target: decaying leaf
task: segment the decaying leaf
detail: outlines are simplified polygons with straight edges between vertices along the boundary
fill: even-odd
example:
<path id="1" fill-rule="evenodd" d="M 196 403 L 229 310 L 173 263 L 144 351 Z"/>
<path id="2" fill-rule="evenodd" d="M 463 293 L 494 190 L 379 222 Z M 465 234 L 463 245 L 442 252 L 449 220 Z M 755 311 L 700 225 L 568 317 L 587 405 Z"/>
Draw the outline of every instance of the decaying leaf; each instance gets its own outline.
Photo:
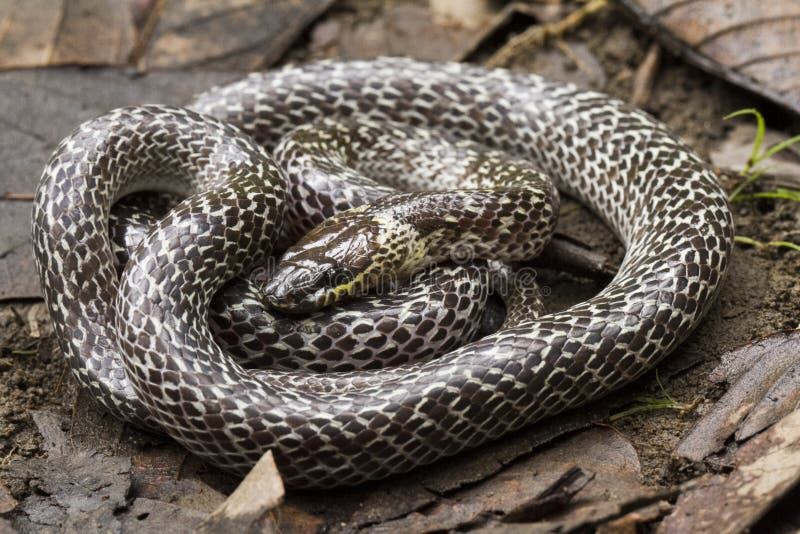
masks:
<path id="1" fill-rule="evenodd" d="M 709 455 L 721 449 L 728 438 L 736 432 L 738 439 L 743 440 L 762 430 L 781 416 L 795 408 L 798 392 L 797 367 L 800 362 L 800 331 L 779 333 L 735 349 L 722 356 L 722 364 L 712 372 L 710 379 L 714 382 L 727 382 L 732 384 L 724 395 L 695 426 L 676 449 L 676 456 L 691 462 L 701 462 Z"/>
<path id="2" fill-rule="evenodd" d="M 338 52 L 341 57 L 352 59 L 365 59 L 388 55 L 398 55 L 438 61 L 458 59 L 471 42 L 478 30 L 457 25 L 440 24 L 425 5 L 399 4 L 387 7 L 383 17 L 364 23 L 351 21 L 348 28 L 340 33 Z"/>
<path id="3" fill-rule="evenodd" d="M 773 504 L 800 481 L 800 410 L 792 413 L 764 433 L 752 439 L 737 452 L 735 459 L 737 467 L 727 478 L 717 475 L 709 477 L 693 491 L 688 492 L 680 497 L 673 513 L 662 523 L 660 531 L 666 534 L 685 532 L 715 532 L 720 534 L 745 532 L 759 520 Z"/>
<path id="4" fill-rule="evenodd" d="M 126 457 L 110 457 L 89 452 L 82 452 L 65 457 L 19 460 L 11 461 L 4 475 L 10 487 L 16 487 L 19 495 L 15 495 L 19 503 L 12 518 L 12 525 L 20 531 L 31 532 L 83 531 L 89 525 L 104 525 L 106 530 L 114 531 L 119 528 L 118 512 L 126 507 L 126 497 L 130 489 L 130 459 Z"/>
<path id="5" fill-rule="evenodd" d="M 473 29 L 477 29 L 484 25 L 492 15 L 492 7 L 489 0 L 429 0 L 430 10 L 437 22 L 444 25 L 453 25 Z"/>
<path id="6" fill-rule="evenodd" d="M 390 483 L 380 481 L 334 492 L 290 492 L 280 514 L 282 531 L 304 531 L 310 520 L 321 520 L 334 532 L 340 529 L 346 531 L 413 517 L 421 510 L 446 510 L 454 495 L 479 495 L 493 492 L 495 480 L 537 449 L 556 455 L 563 445 L 559 442 L 553 443 L 557 438 L 590 426 L 595 422 L 607 419 L 613 410 L 630 401 L 630 395 L 616 395 L 603 402 L 548 419 L 530 428 L 417 470 L 393 478 Z M 538 490 L 542 491 L 570 466 L 565 463 L 553 478 L 548 477 L 543 486 L 541 477 L 536 480 Z M 589 469 L 594 470 L 591 465 L 581 465 Z M 463 510 L 452 513 L 469 513 Z M 550 443 L 552 447 L 541 447 Z"/>
<path id="7" fill-rule="evenodd" d="M 189 0 L 181 2 L 168 2 L 163 9 L 155 11 L 153 16 L 158 17 L 155 28 L 146 55 L 146 66 L 152 68 L 180 68 L 201 66 L 215 68 L 245 70 L 263 69 L 277 61 L 305 28 L 331 5 L 332 0 L 273 0 L 266 2 L 259 0 L 237 0 L 233 2 L 217 2 L 205 0 Z"/>
<path id="8" fill-rule="evenodd" d="M 142 498 L 135 498 L 124 514 L 119 516 L 121 523 L 121 532 L 133 534 L 144 532 L 163 532 L 171 534 L 186 534 L 193 533 L 197 527 L 206 516 L 205 512 L 183 508 L 167 502 Z"/>
<path id="9" fill-rule="evenodd" d="M 1 481 L 0 484 L 0 514 L 6 514 L 14 510 L 18 504 L 17 500 L 13 497 L 9 491 Z"/>
<path id="10" fill-rule="evenodd" d="M 88 65 L 120 65 L 126 62 L 134 42 L 134 30 L 133 17 L 127 2 L 115 0 L 7 0 L 0 3 L 0 69 L 46 66 L 69 64 Z"/>
<path id="11" fill-rule="evenodd" d="M 134 78 L 119 70 L 54 68 L 0 72 L 0 162 L 0 194 L 7 192 L 26 194 L 34 191 L 47 160 L 61 139 L 82 122 L 116 107 L 151 102 L 179 105 L 184 104 L 193 94 L 237 78 L 241 74 L 193 70 L 189 72 L 156 72 Z M 41 295 L 34 265 L 30 237 L 31 200 L 0 200 L 0 281 L 0 299 L 37 298 Z M 0 50 L 0 62 L 4 56 Z"/>
<path id="12" fill-rule="evenodd" d="M 749 438 L 773 424 L 795 409 L 800 405 L 800 351 L 798 351 L 798 360 L 787 369 L 778 379 L 759 402 L 750 412 L 738 429 L 735 435 L 736 441 L 742 441 Z"/>
<path id="13" fill-rule="evenodd" d="M 273 458 L 272 451 L 267 451 L 243 480 L 237 489 L 229 496 L 227 500 L 205 519 L 195 532 L 204 533 L 249 532 L 253 531 L 266 532 L 278 532 L 277 525 L 268 513 L 280 503 L 284 495 L 284 487 Z"/>
<path id="14" fill-rule="evenodd" d="M 701 68 L 765 97 L 795 112 L 800 113 L 800 0 L 762 1 L 740 0 L 618 0 L 619 4 L 643 25 L 649 28 L 663 45 Z"/>
<path id="15" fill-rule="evenodd" d="M 368 532 L 424 532 L 434 530 L 456 530 L 495 525 L 501 520 L 534 521 L 522 523 L 506 523 L 502 530 L 518 528 L 520 532 L 567 532 L 597 524 L 621 514 L 622 508 L 635 509 L 635 505 L 623 505 L 652 497 L 653 489 L 642 485 L 639 480 L 641 476 L 638 456 L 630 443 L 615 430 L 596 428 L 579 433 L 550 448 L 528 458 L 520 460 L 478 486 L 466 487 L 450 493 L 436 504 L 398 519 L 368 528 Z"/>

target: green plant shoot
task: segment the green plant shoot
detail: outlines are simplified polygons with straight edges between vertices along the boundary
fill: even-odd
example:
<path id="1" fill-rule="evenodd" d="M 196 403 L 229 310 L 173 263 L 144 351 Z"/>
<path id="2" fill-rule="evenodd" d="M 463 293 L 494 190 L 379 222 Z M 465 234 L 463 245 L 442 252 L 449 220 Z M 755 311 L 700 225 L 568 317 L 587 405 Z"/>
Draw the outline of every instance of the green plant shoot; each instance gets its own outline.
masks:
<path id="1" fill-rule="evenodd" d="M 761 177 L 769 169 L 765 168 L 755 169 L 758 164 L 769 159 L 778 153 L 800 141 L 800 134 L 780 142 L 762 151 L 762 147 L 766 132 L 766 125 L 763 115 L 756 109 L 750 108 L 736 111 L 724 117 L 724 120 L 746 115 L 754 115 L 757 123 L 757 130 L 751 154 L 744 167 L 738 174 L 744 179 L 729 195 L 730 201 L 737 201 L 749 198 L 778 198 L 790 200 L 797 200 L 800 196 L 800 191 L 780 188 L 768 193 L 757 193 L 753 195 L 742 195 L 742 191 Z M 772 195 L 758 197 L 754 195 Z"/>
<path id="2" fill-rule="evenodd" d="M 780 199 L 792 201 L 800 201 L 800 190 L 777 188 L 772 191 L 743 194 L 744 190 L 759 179 L 768 169 L 764 167 L 756 169 L 758 164 L 771 158 L 776 154 L 800 141 L 800 134 L 780 142 L 762 151 L 762 147 L 766 132 L 766 125 L 763 115 L 756 109 L 750 108 L 736 111 L 724 117 L 725 120 L 744 115 L 754 115 L 757 123 L 757 130 L 751 153 L 744 167 L 738 174 L 744 180 L 729 194 L 729 200 L 735 202 L 743 200 L 763 198 Z M 800 252 L 800 246 L 791 242 L 779 240 L 764 242 L 743 236 L 735 236 L 734 240 L 739 243 L 754 246 L 760 248 L 767 248 L 771 247 L 786 248 Z"/>

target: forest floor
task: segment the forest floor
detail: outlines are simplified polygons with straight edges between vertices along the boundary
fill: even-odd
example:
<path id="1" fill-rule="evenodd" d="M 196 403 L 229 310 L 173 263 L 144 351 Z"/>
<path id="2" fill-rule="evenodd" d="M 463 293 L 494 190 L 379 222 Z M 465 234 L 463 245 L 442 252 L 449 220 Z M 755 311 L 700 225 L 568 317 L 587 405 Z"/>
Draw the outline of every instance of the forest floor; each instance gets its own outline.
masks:
<path id="1" fill-rule="evenodd" d="M 668 492 L 713 466 L 686 466 L 676 461 L 675 448 L 723 394 L 727 386 L 708 379 L 724 355 L 742 345 L 780 331 L 798 329 L 800 316 L 800 253 L 788 249 L 736 246 L 722 294 L 696 332 L 651 373 L 589 410 L 583 410 L 408 474 L 358 488 L 309 492 L 289 491 L 274 520 L 285 531 L 329 530 L 419 531 L 497 527 L 496 518 L 521 506 L 520 495 L 544 491 L 572 466 L 592 473 L 594 480 L 569 504 L 524 520 L 502 522 L 503 530 L 525 522 L 531 530 L 605 528 L 637 506 L 629 505 L 642 495 L 652 514 L 634 524 L 651 531 L 670 511 L 678 494 Z M 62 464 L 91 449 L 105 459 L 129 458 L 131 464 L 113 472 L 127 472 L 118 502 L 110 515 L 94 515 L 98 529 L 125 530 L 136 526 L 154 530 L 172 522 L 190 530 L 235 487 L 235 480 L 186 455 L 170 441 L 129 428 L 96 411 L 79 392 L 59 353 L 43 303 L 36 299 L 11 299 L 0 304 L 0 465 L 17 466 L 0 477 L 0 515 L 19 531 L 64 527 L 72 513 L 66 505 L 43 507 L 44 498 L 58 492 L 47 484 L 56 445 L 70 450 Z M 614 9 L 609 8 L 589 17 L 561 39 L 546 43 L 510 64 L 510 68 L 573 82 L 629 101 L 636 76 L 653 40 Z M 664 52 L 643 109 L 664 122 L 707 160 L 729 144 L 736 121 L 723 121 L 724 116 L 740 108 L 759 107 L 771 128 L 791 134 L 792 119 L 777 108 Z M 399 14 L 377 2 L 339 2 L 302 34 L 278 63 L 299 63 L 334 55 L 372 55 L 352 43 L 353 32 L 370 44 L 377 22 Z M 800 238 L 800 214 L 795 203 L 764 199 L 734 203 L 736 234 L 763 241 Z M 620 262 L 624 249 L 597 217 L 568 199 L 557 230 Z M 561 310 L 600 291 L 602 283 L 545 271 L 540 281 L 548 288 L 547 304 L 549 311 Z M 643 410 L 617 418 L 644 396 L 662 398 L 667 395 L 676 401 L 671 409 Z M 722 168 L 722 183 L 729 192 L 739 183 L 738 168 Z M 228 73 L 209 79 L 217 84 L 237 77 Z M 32 112 L 41 103 L 34 99 L 26 104 Z M 47 76 L 74 76 L 56 69 Z M 617 503 L 616 513 L 602 507 Z M 40 508 L 29 500 L 38 494 Z M 741 152 L 742 167 L 750 151 Z"/>

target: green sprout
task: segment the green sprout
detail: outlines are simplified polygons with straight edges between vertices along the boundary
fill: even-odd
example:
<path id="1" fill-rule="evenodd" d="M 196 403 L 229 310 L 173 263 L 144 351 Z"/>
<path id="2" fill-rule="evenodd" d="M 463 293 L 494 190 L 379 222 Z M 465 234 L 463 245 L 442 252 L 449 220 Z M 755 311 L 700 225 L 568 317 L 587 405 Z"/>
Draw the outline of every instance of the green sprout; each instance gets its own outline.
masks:
<path id="1" fill-rule="evenodd" d="M 754 246 L 761 249 L 772 247 L 786 248 L 800 252 L 800 245 L 786 241 L 775 241 L 763 242 L 744 236 L 735 236 L 734 241 L 742 244 Z"/>
<path id="2" fill-rule="evenodd" d="M 636 414 L 660 410 L 675 410 L 681 412 L 689 411 L 695 407 L 696 403 L 681 403 L 677 401 L 668 394 L 662 384 L 657 369 L 656 371 L 656 381 L 662 394 L 660 397 L 648 396 L 640 396 L 635 399 L 636 404 L 630 408 L 612 415 L 609 418 L 609 422 L 613 423 L 619 420 Z"/>
<path id="3" fill-rule="evenodd" d="M 800 202 L 800 190 L 779 187 L 771 191 L 743 194 L 744 190 L 754 183 L 767 172 L 768 167 L 756 168 L 759 164 L 769 159 L 781 151 L 790 147 L 800 141 L 800 134 L 780 142 L 762 151 L 763 142 L 766 132 L 766 124 L 763 116 L 758 110 L 750 108 L 738 110 L 724 117 L 725 120 L 744 115 L 754 115 L 757 123 L 757 130 L 751 154 L 743 169 L 738 173 L 742 180 L 729 196 L 731 202 L 761 198 L 778 199 Z M 779 240 L 764 242 L 743 236 L 735 236 L 735 241 L 742 244 L 754 246 L 758 248 L 767 248 L 771 247 L 786 248 L 800 252 L 800 246 L 791 242 Z"/>
<path id="4" fill-rule="evenodd" d="M 758 164 L 772 157 L 783 150 L 792 146 L 800 141 L 800 135 L 782 141 L 770 147 L 762 152 L 763 141 L 766 133 L 766 125 L 763 115 L 757 110 L 752 108 L 739 110 L 724 117 L 725 120 L 744 115 L 752 115 L 756 117 L 757 125 L 757 131 L 751 154 L 743 169 L 738 174 L 744 180 L 729 194 L 729 199 L 734 202 L 748 198 L 779 198 L 793 200 L 800 200 L 800 191 L 782 188 L 766 193 L 756 193 L 752 195 L 743 195 L 742 191 L 755 182 L 768 171 L 768 167 L 755 169 Z"/>

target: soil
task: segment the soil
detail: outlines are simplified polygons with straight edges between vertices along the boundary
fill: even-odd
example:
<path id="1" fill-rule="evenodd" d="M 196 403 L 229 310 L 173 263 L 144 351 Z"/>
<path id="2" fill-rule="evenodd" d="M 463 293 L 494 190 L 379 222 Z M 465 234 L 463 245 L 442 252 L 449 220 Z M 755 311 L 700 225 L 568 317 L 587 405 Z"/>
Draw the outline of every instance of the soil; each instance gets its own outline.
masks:
<path id="1" fill-rule="evenodd" d="M 670 468 L 672 451 L 692 425 L 723 392 L 706 378 L 724 353 L 741 344 L 779 330 L 798 328 L 800 315 L 800 253 L 783 249 L 759 249 L 737 245 L 727 280 L 718 301 L 696 332 L 661 366 L 658 376 L 665 392 L 679 402 L 693 405 L 687 411 L 667 410 L 645 412 L 620 419 L 613 424 L 634 446 L 642 463 L 643 483 L 660 485 L 674 482 L 684 476 Z M 0 303 L 0 462 L 13 457 L 34 457 L 41 454 L 39 437 L 29 411 L 44 408 L 69 416 L 76 399 L 76 388 L 55 345 L 43 305 L 39 302 Z M 670 126 L 705 158 L 713 145 L 720 142 L 728 127 L 721 117 L 737 109 L 753 106 L 754 96 L 685 64 L 681 59 L 664 53 L 646 110 Z M 630 97 L 634 74 L 651 42 L 650 37 L 636 30 L 630 22 L 611 10 L 591 19 L 569 36 L 569 43 L 582 43 L 598 60 L 607 81 L 602 90 L 625 100 Z M 784 201 L 747 201 L 734 205 L 737 234 L 760 240 L 800 240 L 800 215 L 795 204 Z M 591 213 L 584 209 L 570 209 L 568 202 L 558 230 L 582 241 L 619 262 L 623 248 Z M 552 290 L 547 302 L 551 310 L 562 308 L 587 297 L 601 289 L 597 283 L 546 273 L 543 278 Z M 380 9 L 373 3 L 349 3 L 325 16 L 330 19 L 354 12 L 364 20 L 379 15 Z M 758 108 L 765 112 L 768 124 L 781 130 L 792 127 L 785 115 L 767 103 L 756 100 Z M 661 390 L 654 372 L 643 377 L 635 387 L 644 395 L 657 395 Z M 307 38 L 286 56 L 293 62 L 302 62 L 312 57 Z M 512 65 L 513 69 L 530 70 L 538 54 Z M 722 176 L 728 191 L 737 184 L 736 176 Z"/>

